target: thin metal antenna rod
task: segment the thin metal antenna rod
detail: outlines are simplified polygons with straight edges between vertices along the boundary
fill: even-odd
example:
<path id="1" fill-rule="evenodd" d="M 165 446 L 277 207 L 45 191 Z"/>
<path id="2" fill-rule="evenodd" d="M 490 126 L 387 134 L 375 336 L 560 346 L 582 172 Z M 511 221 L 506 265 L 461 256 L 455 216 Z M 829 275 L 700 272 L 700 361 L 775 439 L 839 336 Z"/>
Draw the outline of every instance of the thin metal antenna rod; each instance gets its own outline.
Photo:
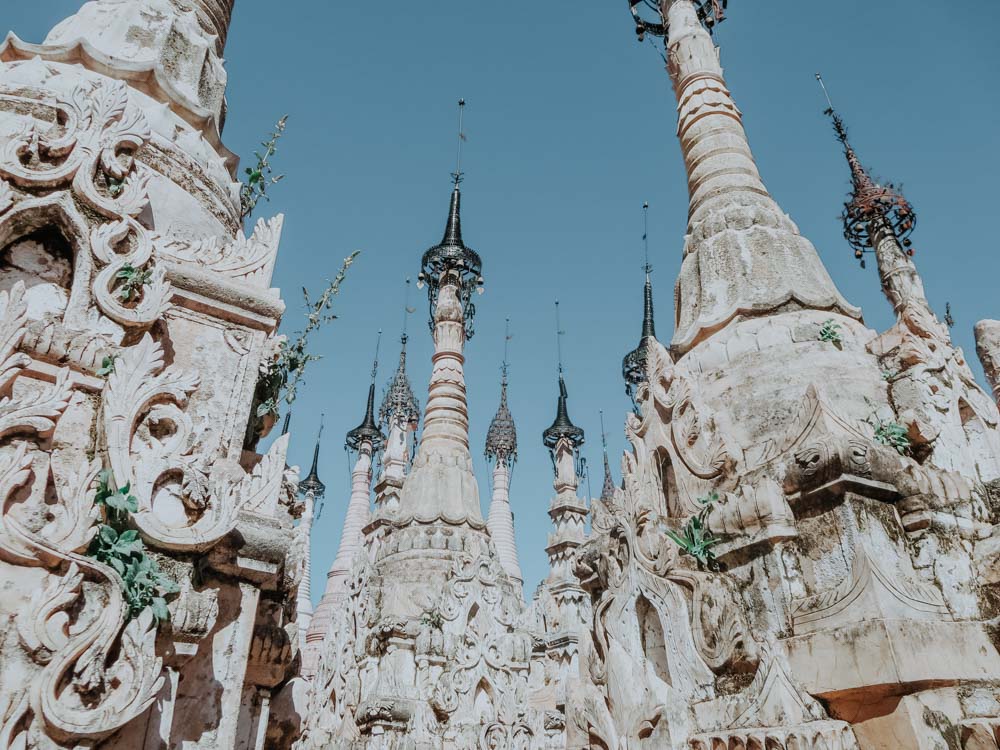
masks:
<path id="1" fill-rule="evenodd" d="M 648 229 L 648 210 L 649 206 L 648 202 L 644 202 L 643 207 L 643 235 L 642 237 L 644 245 L 644 271 L 647 277 L 648 277 L 652 270 L 649 260 Z"/>
<path id="2" fill-rule="evenodd" d="M 834 109 L 834 105 L 820 73 L 816 73 L 815 76 L 819 84 L 822 89 L 831 111 Z"/>
<path id="3" fill-rule="evenodd" d="M 463 143 L 466 139 L 464 132 L 464 110 L 466 102 L 463 97 L 458 100 L 459 114 L 459 121 L 457 149 L 456 170 L 452 176 L 456 186 L 462 181 L 463 173 L 461 169 L 462 153 L 462 147 Z"/>
<path id="4" fill-rule="evenodd" d="M 509 365 L 508 361 L 509 347 L 509 341 L 511 340 L 510 329 L 510 318 L 508 317 L 505 321 L 505 330 L 504 353 L 502 368 L 502 374 L 505 382 L 507 377 Z"/>
<path id="5" fill-rule="evenodd" d="M 603 410 L 599 410 L 600 418 L 602 445 L 605 455 L 607 452 L 607 447 L 605 427 L 604 420 Z"/>
<path id="6" fill-rule="evenodd" d="M 317 439 L 317 445 L 321 438 L 324 427 L 324 423 L 325 413 L 321 413 L 320 425 L 318 430 Z"/>
<path id="7" fill-rule="evenodd" d="M 408 276 L 405 281 L 404 298 L 404 309 L 401 340 L 404 346 L 408 337 L 407 333 L 408 329 L 408 317 L 411 311 L 409 304 L 410 296 L 410 287 L 411 281 Z"/>
<path id="8" fill-rule="evenodd" d="M 562 352 L 561 343 L 564 332 L 561 327 L 560 320 L 559 301 L 556 299 L 555 304 L 556 324 L 558 373 L 561 375 L 563 371 Z"/>
<path id="9" fill-rule="evenodd" d="M 380 344 L 383 330 L 379 329 L 377 335 L 377 339 L 371 377 L 371 381 L 374 385 L 376 379 L 378 367 L 378 361 L 380 349 Z"/>

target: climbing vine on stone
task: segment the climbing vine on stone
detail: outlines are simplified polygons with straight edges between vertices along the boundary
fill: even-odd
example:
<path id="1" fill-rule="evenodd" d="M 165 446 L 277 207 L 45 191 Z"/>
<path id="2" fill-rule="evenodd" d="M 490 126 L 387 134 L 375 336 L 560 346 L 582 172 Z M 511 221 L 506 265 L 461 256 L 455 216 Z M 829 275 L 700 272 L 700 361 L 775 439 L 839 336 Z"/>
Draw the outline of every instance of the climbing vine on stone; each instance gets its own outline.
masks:
<path id="1" fill-rule="evenodd" d="M 177 584 L 161 571 L 157 563 L 148 553 L 141 538 L 136 530 L 127 528 L 129 515 L 138 510 L 138 501 L 131 493 L 129 484 L 117 489 L 113 489 L 111 471 L 105 470 L 99 473 L 94 503 L 103 509 L 106 523 L 101 524 L 88 550 L 88 555 L 114 569 L 122 581 L 129 619 L 135 618 L 147 608 L 151 609 L 152 614 L 158 623 L 169 619 L 166 597 L 179 591 Z"/>
<path id="2" fill-rule="evenodd" d="M 264 419 L 276 419 L 282 403 L 290 406 L 297 396 L 298 388 L 302 385 L 306 367 L 311 362 L 319 360 L 321 356 L 308 352 L 309 336 L 328 322 L 334 321 L 338 317 L 331 312 L 334 298 L 338 295 L 348 270 L 361 251 L 355 251 L 345 259 L 338 273 L 314 301 L 307 290 L 302 288 L 306 310 L 306 325 L 291 342 L 281 336 L 272 358 L 263 364 L 255 392 L 255 409 L 251 417 L 246 443 L 248 447 L 253 447 L 264 431 Z"/>

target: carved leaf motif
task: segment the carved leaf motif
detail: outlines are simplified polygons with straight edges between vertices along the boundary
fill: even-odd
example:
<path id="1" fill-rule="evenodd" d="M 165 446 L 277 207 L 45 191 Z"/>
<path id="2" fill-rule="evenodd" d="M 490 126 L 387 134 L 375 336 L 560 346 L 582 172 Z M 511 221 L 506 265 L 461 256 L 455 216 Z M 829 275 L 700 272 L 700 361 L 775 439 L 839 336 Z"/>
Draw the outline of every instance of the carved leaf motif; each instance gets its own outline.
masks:
<path id="1" fill-rule="evenodd" d="M 282 484 L 287 448 L 290 436 L 284 435 L 275 441 L 268 452 L 253 470 L 251 474 L 246 476 L 240 484 L 239 493 L 240 502 L 246 510 L 259 512 L 269 510 L 266 506 L 275 504 Z"/>
<path id="2" fill-rule="evenodd" d="M 69 379 L 70 372 L 68 368 L 60 370 L 55 383 L 44 389 L 42 393 L 25 401 L 19 399 L 7 397 L 0 399 L 0 438 L 5 437 L 13 432 L 29 429 L 39 434 L 44 434 L 54 429 L 56 420 L 66 408 L 72 393 L 72 384 Z"/>
<path id="3" fill-rule="evenodd" d="M 9 184 L 4 180 L 0 178 L 0 214 L 2 214 L 12 207 L 13 203 L 13 191 Z"/>
<path id="4" fill-rule="evenodd" d="M 35 592 L 28 606 L 19 613 L 17 620 L 18 631 L 21 642 L 38 662 L 47 663 L 52 653 L 56 652 L 68 643 L 68 630 L 69 616 L 65 610 L 79 598 L 83 579 L 83 575 L 74 561 L 64 576 L 51 578 L 45 588 Z"/>
<path id="5" fill-rule="evenodd" d="M 284 216 L 279 215 L 268 221 L 259 219 L 251 236 L 247 238 L 240 234 L 233 240 L 214 238 L 197 241 L 190 241 L 169 237 L 154 236 L 157 254 L 166 259 L 181 263 L 190 263 L 199 265 L 230 278 L 249 282 L 259 286 L 265 286 L 269 283 L 280 240 Z"/>
<path id="6" fill-rule="evenodd" d="M 0 290 L 0 391 L 6 391 L 11 382 L 31 360 L 26 354 L 15 352 L 26 332 L 27 308 L 24 299 L 25 283 L 18 281 L 9 292 Z"/>
<path id="7" fill-rule="evenodd" d="M 95 257 L 104 267 L 94 280 L 93 289 L 95 300 L 103 313 L 113 320 L 126 327 L 147 327 L 162 316 L 168 307 L 172 289 L 165 279 L 165 270 L 153 263 L 153 246 L 147 231 L 135 219 L 127 218 L 96 226 L 91 233 L 91 246 Z M 128 266 L 138 271 L 149 271 L 151 275 L 149 281 L 141 285 L 141 296 L 138 303 L 132 306 L 124 305 L 116 288 L 119 281 L 119 273 Z M 131 249 L 126 252 L 119 252 L 124 245 Z"/>

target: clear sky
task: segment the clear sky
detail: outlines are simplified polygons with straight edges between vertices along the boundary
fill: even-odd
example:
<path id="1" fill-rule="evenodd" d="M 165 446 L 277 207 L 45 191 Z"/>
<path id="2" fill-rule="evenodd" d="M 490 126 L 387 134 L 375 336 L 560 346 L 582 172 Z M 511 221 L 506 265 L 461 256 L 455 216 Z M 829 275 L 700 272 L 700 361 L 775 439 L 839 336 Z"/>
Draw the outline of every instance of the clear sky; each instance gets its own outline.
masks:
<path id="1" fill-rule="evenodd" d="M 318 599 L 338 542 L 350 481 L 342 436 L 362 418 L 376 330 L 385 330 L 378 391 L 396 365 L 406 275 L 416 277 L 422 252 L 442 237 L 455 154 L 456 99 L 467 98 L 463 209 L 465 241 L 483 256 L 486 283 L 467 360 L 472 445 L 484 506 L 490 495 L 482 441 L 497 404 L 505 317 L 512 325 L 510 405 L 519 429 L 520 454 L 511 489 L 519 551 L 528 595 L 548 570 L 544 551 L 553 472 L 539 434 L 553 419 L 557 392 L 553 300 L 561 300 L 571 417 L 586 430 L 594 493 L 601 487 L 599 409 L 604 409 L 616 482 L 627 402 L 620 374 L 621 356 L 638 342 L 641 310 L 641 204 L 648 199 L 658 330 L 663 341 L 672 334 L 672 287 L 680 261 L 687 206 L 686 183 L 675 134 L 675 102 L 661 61 L 651 46 L 636 43 L 625 0 L 388 3 L 238 0 L 227 50 L 229 111 L 224 140 L 236 152 L 248 156 L 280 115 L 289 114 L 288 130 L 274 163 L 287 176 L 257 215 L 285 212 L 287 221 L 274 280 L 289 304 L 284 330 L 299 326 L 302 285 L 317 291 L 352 249 L 362 250 L 336 306 L 341 318 L 315 338 L 313 349 L 325 359 L 312 365 L 294 412 L 290 462 L 308 465 L 321 411 L 327 413 L 320 472 L 328 488 L 326 509 L 313 534 L 314 598 Z M 893 322 L 873 265 L 861 271 L 841 234 L 839 214 L 850 179 L 813 74 L 821 70 L 860 154 L 875 175 L 901 183 L 920 215 L 913 243 L 929 297 L 941 317 L 949 300 L 956 323 L 953 334 L 981 377 L 971 329 L 978 319 L 1000 316 L 996 232 L 1000 140 L 998 87 L 1000 3 L 943 4 L 934 0 L 732 1 L 728 19 L 716 32 L 729 85 L 740 108 L 761 173 L 772 194 L 813 242 L 844 295 L 864 309 L 867 324 L 881 331 Z M 0 25 L 33 42 L 79 5 L 78 0 L 5 3 Z M 422 404 L 430 369 L 426 300 L 414 290 L 409 371 Z"/>

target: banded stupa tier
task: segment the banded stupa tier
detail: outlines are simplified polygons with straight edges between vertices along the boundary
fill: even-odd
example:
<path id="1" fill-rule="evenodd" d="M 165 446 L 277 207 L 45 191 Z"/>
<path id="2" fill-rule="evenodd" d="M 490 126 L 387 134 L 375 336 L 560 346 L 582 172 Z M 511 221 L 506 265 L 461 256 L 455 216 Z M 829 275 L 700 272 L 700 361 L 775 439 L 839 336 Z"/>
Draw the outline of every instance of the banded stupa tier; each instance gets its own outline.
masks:
<path id="1" fill-rule="evenodd" d="M 795 307 L 829 311 L 860 320 L 860 312 L 841 296 L 812 246 L 770 196 L 759 175 L 742 123 L 742 115 L 726 87 L 719 56 L 710 35 L 699 20 L 699 8 L 689 0 L 662 2 L 667 31 L 668 68 L 678 102 L 678 136 L 688 175 L 689 196 L 689 218 L 682 265 L 676 288 L 677 323 L 671 347 L 682 354 L 734 320 Z"/>
<path id="2" fill-rule="evenodd" d="M 543 716 L 527 704 L 533 638 L 521 622 L 524 615 L 519 583 L 509 576 L 482 517 L 469 448 L 468 421 L 463 369 L 464 345 L 475 314 L 470 297 L 482 283 L 480 257 L 461 240 L 460 193 L 456 178 L 444 240 L 424 254 L 421 279 L 428 288 L 434 344 L 433 367 L 424 414 L 424 426 L 413 464 L 402 484 L 397 506 L 381 504 L 366 531 L 369 554 L 361 557 L 349 585 L 349 593 L 326 639 L 316 675 L 301 748 L 391 747 L 403 742 L 426 748 L 511 747 L 517 737 L 558 735 L 562 729 L 546 727 Z"/>

